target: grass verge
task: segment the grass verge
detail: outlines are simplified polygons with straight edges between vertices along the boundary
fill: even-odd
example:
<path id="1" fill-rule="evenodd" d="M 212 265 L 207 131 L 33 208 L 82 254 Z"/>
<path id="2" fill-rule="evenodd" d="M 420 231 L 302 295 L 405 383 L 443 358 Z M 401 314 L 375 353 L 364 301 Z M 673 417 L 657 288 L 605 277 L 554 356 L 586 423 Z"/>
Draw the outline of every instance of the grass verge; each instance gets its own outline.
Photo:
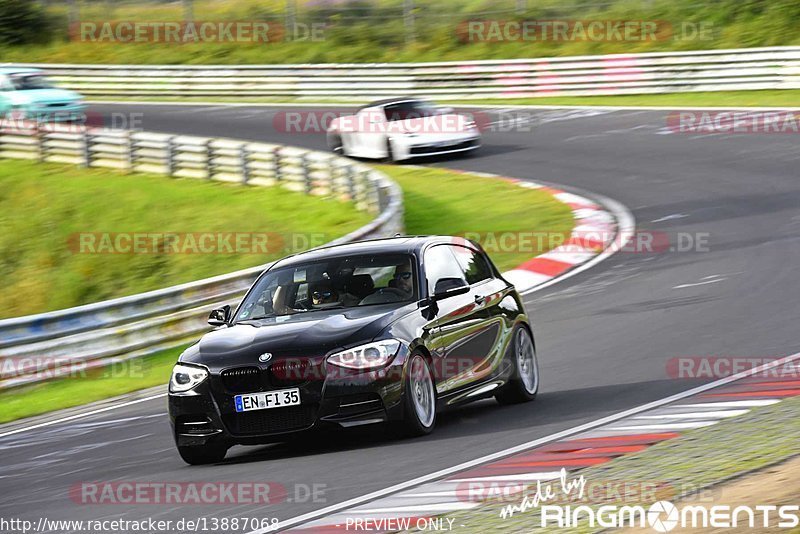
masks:
<path id="1" fill-rule="evenodd" d="M 409 234 L 461 234 L 478 231 L 481 235 L 537 231 L 568 235 L 573 225 L 571 210 L 544 191 L 521 188 L 508 182 L 483 178 L 441 169 L 384 165 L 378 167 L 400 184 L 404 192 L 406 229 Z M 133 365 L 123 378 L 103 369 L 93 373 L 0 392 L 0 423 L 71 407 L 164 383 L 168 380 L 170 369 L 184 347 L 152 355 L 135 361 L 142 363 Z M 534 240 L 532 249 L 506 252 L 489 252 L 500 269 L 507 270 L 544 251 Z M 75 218 L 91 217 L 91 214 L 74 212 Z M 76 171 L 69 179 L 77 179 L 82 171 Z M 212 185 L 189 182 L 190 187 Z M 171 182 L 163 177 L 154 177 L 155 181 Z M 258 192 L 246 188 L 247 194 Z"/>
<path id="2" fill-rule="evenodd" d="M 383 165 L 378 167 L 399 183 L 404 192 L 406 232 L 410 234 L 437 234 L 467 236 L 478 236 L 495 263 L 501 271 L 513 268 L 525 261 L 548 250 L 546 240 L 524 240 L 525 233 L 534 233 L 554 236 L 553 242 L 565 241 L 573 228 L 571 209 L 544 191 L 524 188 L 502 180 L 496 180 L 430 167 L 400 166 Z M 520 237 L 523 241 L 511 240 L 520 245 L 507 250 L 492 246 L 503 234 L 516 238 Z"/>
<path id="3" fill-rule="evenodd" d="M 616 96 L 558 96 L 548 97 L 444 101 L 440 102 L 458 107 L 489 105 L 509 106 L 514 105 L 565 106 L 615 106 L 704 107 L 800 107 L 800 90 L 778 90 L 725 91 L 715 92 L 687 92 L 663 94 L 626 95 Z M 92 100 L 102 101 L 137 102 L 180 102 L 185 103 L 198 102 L 232 103 L 239 104 L 249 103 L 258 104 L 293 104 L 312 103 L 309 99 L 278 98 L 270 97 L 145 97 L 115 97 L 111 98 L 93 97 Z M 364 101 L 326 99 L 314 99 L 313 103 L 330 105 L 355 106 L 368 102 Z"/>
<path id="4" fill-rule="evenodd" d="M 0 424 L 53 411 L 73 407 L 151 387 L 168 383 L 171 370 L 179 355 L 187 346 L 181 346 L 129 361 L 110 368 L 91 370 L 71 378 L 64 378 L 48 382 L 26 386 L 0 392 Z"/>
<path id="5" fill-rule="evenodd" d="M 800 397 L 796 397 L 725 420 L 715 425 L 691 431 L 678 438 L 659 443 L 639 453 L 626 455 L 604 464 L 578 471 L 584 476 L 588 487 L 593 483 L 612 484 L 618 488 L 659 487 L 658 491 L 633 492 L 624 503 L 614 498 L 600 502 L 569 502 L 574 506 L 585 504 L 647 505 L 662 499 L 710 505 L 708 495 L 703 489 L 733 479 L 739 475 L 771 466 L 800 454 Z M 506 504 L 518 504 L 522 495 L 507 502 L 485 504 L 471 510 L 447 515 L 459 526 L 458 532 L 503 533 L 543 533 L 548 530 L 540 527 L 540 517 L 536 508 L 502 519 L 499 512 Z M 568 531 L 579 533 L 595 532 L 602 529 L 590 526 L 584 522 Z M 761 497 L 770 495 L 769 488 L 763 488 L 762 495 L 752 495 L 750 505 L 763 503 Z M 532 498 L 536 487 L 526 491 Z"/>
<path id="6" fill-rule="evenodd" d="M 371 215 L 359 212 L 349 203 L 311 197 L 277 187 L 251 187 L 189 179 L 173 179 L 156 175 L 127 175 L 107 170 L 88 170 L 72 166 L 6 160 L 0 161 L 0 215 L 3 231 L 0 235 L 0 274 L 6 289 L 0 319 L 55 310 L 170 286 L 265 263 L 298 248 L 309 248 L 305 241 L 322 243 L 352 231 L 370 221 Z M 105 236 L 155 234 L 162 244 L 144 247 L 145 253 L 98 253 Z M 181 244 L 173 249 L 163 245 L 164 233 L 181 234 Z M 192 236 L 200 243 L 200 235 L 209 238 L 202 249 L 192 249 Z M 119 250 L 131 244 L 121 241 Z M 243 238 L 239 246 L 235 239 L 237 235 Z M 226 243 L 224 236 L 234 234 Z"/>

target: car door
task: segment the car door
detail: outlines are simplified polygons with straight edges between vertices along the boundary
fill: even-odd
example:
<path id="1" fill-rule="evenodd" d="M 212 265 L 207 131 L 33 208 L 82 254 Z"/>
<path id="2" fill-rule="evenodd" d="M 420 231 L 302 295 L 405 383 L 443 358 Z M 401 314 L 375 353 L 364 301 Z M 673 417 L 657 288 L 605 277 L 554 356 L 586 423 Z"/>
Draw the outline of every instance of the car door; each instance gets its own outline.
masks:
<path id="1" fill-rule="evenodd" d="M 439 395 L 455 392 L 483 379 L 488 375 L 488 371 L 491 367 L 488 362 L 496 338 L 498 334 L 496 325 L 492 325 L 486 312 L 485 305 L 476 301 L 476 291 L 469 287 L 466 292 L 435 301 L 435 318 L 433 322 L 431 346 L 434 357 L 434 371 Z M 432 296 L 438 284 L 445 280 L 460 280 L 463 286 L 469 286 L 465 277 L 465 272 L 455 254 L 452 246 L 447 244 L 433 245 L 425 251 L 423 263 L 428 287 L 428 295 Z"/>
<path id="2" fill-rule="evenodd" d="M 356 114 L 354 123 L 352 126 L 352 133 L 348 134 L 346 142 L 350 143 L 347 147 L 348 153 L 362 157 L 375 158 L 385 157 L 386 153 L 385 142 L 386 137 L 385 130 L 385 118 L 382 107 L 363 108 Z"/>
<path id="3" fill-rule="evenodd" d="M 495 277 L 494 271 L 484 253 L 466 245 L 449 245 L 461 268 L 465 278 L 470 287 L 469 296 L 474 306 L 471 312 L 480 325 L 479 333 L 473 342 L 480 348 L 476 353 L 482 356 L 482 360 L 474 359 L 473 376 L 479 380 L 495 374 L 503 363 L 510 326 L 507 320 L 507 315 L 500 307 L 506 295 L 508 283 Z"/>

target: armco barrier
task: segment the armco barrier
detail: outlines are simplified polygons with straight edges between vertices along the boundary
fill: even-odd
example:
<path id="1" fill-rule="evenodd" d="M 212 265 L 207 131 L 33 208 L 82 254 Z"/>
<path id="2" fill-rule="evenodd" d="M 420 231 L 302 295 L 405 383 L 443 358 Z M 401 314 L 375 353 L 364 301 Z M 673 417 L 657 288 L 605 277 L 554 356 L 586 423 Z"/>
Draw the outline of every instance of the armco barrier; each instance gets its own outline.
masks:
<path id="1" fill-rule="evenodd" d="M 216 66 L 28 64 L 46 70 L 58 84 L 97 99 L 121 97 L 189 97 L 286 98 L 312 100 L 329 99 L 345 101 L 358 101 L 406 95 L 455 100 L 556 96 L 609 95 L 703 91 L 800 88 L 800 46 L 763 48 L 528 59 L 423 63 Z"/>
<path id="2" fill-rule="evenodd" d="M 393 235 L 403 229 L 402 195 L 398 186 L 381 173 L 357 162 L 329 154 L 282 146 L 225 139 L 212 139 L 139 132 L 96 130 L 66 125 L 38 125 L 26 122 L 8 122 L 0 131 L 0 157 L 71 163 L 94 167 L 107 167 L 261 186 L 280 186 L 314 195 L 321 195 L 353 200 L 357 208 L 377 215 L 369 224 L 333 242 L 337 243 Z M 97 366 L 137 357 L 187 342 L 208 329 L 206 321 L 209 310 L 223 304 L 235 304 L 266 264 L 229 274 L 127 297 L 31 316 L 0 320 L 0 389 L 44 380 L 71 369 Z"/>

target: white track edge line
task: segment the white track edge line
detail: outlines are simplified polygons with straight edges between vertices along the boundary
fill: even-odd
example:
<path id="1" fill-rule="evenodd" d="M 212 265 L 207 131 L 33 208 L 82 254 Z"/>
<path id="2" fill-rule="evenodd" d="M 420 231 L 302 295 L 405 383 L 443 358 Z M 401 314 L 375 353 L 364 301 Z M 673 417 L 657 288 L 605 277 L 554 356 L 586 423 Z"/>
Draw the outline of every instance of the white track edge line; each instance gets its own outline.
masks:
<path id="1" fill-rule="evenodd" d="M 625 111 L 676 111 L 719 110 L 760 111 L 790 111 L 800 109 L 796 106 L 677 106 L 628 106 L 586 105 L 506 104 L 471 104 L 467 101 L 461 102 L 443 100 L 443 104 L 465 108 L 490 109 L 505 109 L 582 110 Z M 307 102 L 284 103 L 277 102 L 273 103 L 257 102 L 247 103 L 206 101 L 194 102 L 168 101 L 149 101 L 87 100 L 87 104 L 112 105 L 178 106 L 187 107 L 195 106 L 234 107 L 317 107 L 358 108 L 369 101 L 365 100 L 356 103 L 336 102 L 321 103 Z"/>
<path id="2" fill-rule="evenodd" d="M 636 224 L 634 214 L 621 203 L 610 198 L 592 193 L 594 199 L 598 202 L 617 219 L 617 233 L 613 242 L 598 255 L 586 262 L 549 281 L 520 292 L 520 296 L 525 296 L 548 287 L 578 274 L 609 258 L 628 244 L 634 235 Z"/>
<path id="3" fill-rule="evenodd" d="M 45 427 L 97 414 L 147 401 L 153 400 L 158 398 L 165 397 L 168 393 L 159 394 L 101 408 L 81 413 L 76 414 L 66 417 L 19 428 L 0 434 L 1 438 L 27 431 Z"/>
<path id="4" fill-rule="evenodd" d="M 251 531 L 246 534 L 261 534 L 282 530 L 318 519 L 373 500 L 428 482 L 492 461 L 503 458 L 539 445 L 593 429 L 651 409 L 659 407 L 739 380 L 757 373 L 800 358 L 800 353 L 796 353 L 749 370 L 702 385 L 683 392 L 590 422 L 487 455 L 367 494 L 277 523 L 267 528 Z"/>

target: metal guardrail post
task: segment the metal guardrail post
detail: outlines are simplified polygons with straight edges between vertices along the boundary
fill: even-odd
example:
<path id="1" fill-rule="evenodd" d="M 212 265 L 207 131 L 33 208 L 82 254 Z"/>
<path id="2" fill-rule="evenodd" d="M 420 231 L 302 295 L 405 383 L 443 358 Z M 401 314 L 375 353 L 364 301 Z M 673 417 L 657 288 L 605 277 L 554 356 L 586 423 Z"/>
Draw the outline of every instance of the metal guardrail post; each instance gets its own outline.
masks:
<path id="1" fill-rule="evenodd" d="M 309 163 L 306 152 L 301 155 L 301 163 L 305 194 L 310 195 L 312 190 L 312 183 L 311 172 L 309 167 Z"/>
<path id="2" fill-rule="evenodd" d="M 347 193 L 351 201 L 355 202 L 356 198 L 356 192 L 355 181 L 356 171 L 353 165 L 349 165 L 347 168 Z"/>
<path id="3" fill-rule="evenodd" d="M 174 176 L 175 172 L 175 146 L 173 137 L 169 137 L 167 140 L 167 174 L 170 176 Z"/>
<path id="4" fill-rule="evenodd" d="M 357 202 L 359 203 L 368 201 L 368 190 L 369 178 L 368 176 L 370 171 L 366 170 L 362 170 L 358 175 L 358 179 L 359 185 L 356 192 L 357 196 Z"/>
<path id="5" fill-rule="evenodd" d="M 205 177 L 209 180 L 213 179 L 214 169 L 212 139 L 208 139 L 204 144 L 205 154 L 205 163 L 207 176 Z"/>
<path id="6" fill-rule="evenodd" d="M 46 161 L 46 146 L 44 137 L 44 133 L 40 125 L 38 123 L 35 128 L 35 135 L 37 147 L 38 155 L 38 160 L 41 164 Z"/>
<path id="7" fill-rule="evenodd" d="M 82 140 L 81 149 L 82 152 L 81 157 L 81 167 L 91 167 L 91 136 L 87 129 L 83 129 L 81 133 L 81 142 Z"/>
<path id="8" fill-rule="evenodd" d="M 242 183 L 247 184 L 250 179 L 249 154 L 246 144 L 242 144 L 240 148 L 239 155 L 239 159 L 242 178 Z"/>
<path id="9" fill-rule="evenodd" d="M 274 172 L 276 182 L 282 182 L 281 158 L 280 151 L 282 147 L 278 147 L 273 150 Z"/>
<path id="10" fill-rule="evenodd" d="M 131 173 L 134 171 L 136 163 L 136 150 L 132 132 L 130 131 L 126 131 L 125 138 L 126 149 L 125 160 L 125 168 L 126 172 Z"/>

